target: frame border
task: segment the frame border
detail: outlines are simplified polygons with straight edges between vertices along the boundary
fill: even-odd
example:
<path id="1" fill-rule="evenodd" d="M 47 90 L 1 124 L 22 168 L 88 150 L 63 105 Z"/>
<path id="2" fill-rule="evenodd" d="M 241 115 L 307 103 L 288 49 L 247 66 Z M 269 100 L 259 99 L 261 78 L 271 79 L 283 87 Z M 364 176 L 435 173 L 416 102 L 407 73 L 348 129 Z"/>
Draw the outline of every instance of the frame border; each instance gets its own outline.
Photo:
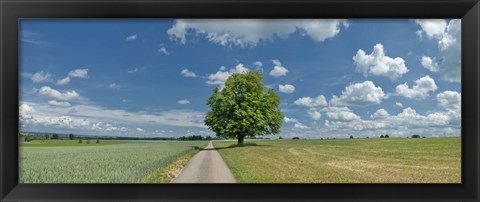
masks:
<path id="1" fill-rule="evenodd" d="M 479 195 L 480 141 L 479 128 L 480 74 L 480 0 L 336 0 L 240 0 L 112 0 L 0 0 L 0 154 L 0 201 L 229 201 L 390 201 L 479 201 Z M 18 137 L 18 106 L 19 89 L 18 56 L 18 20 L 22 18 L 462 18 L 462 180 L 462 184 L 235 184 L 181 184 L 177 185 L 167 184 L 18 184 Z"/>

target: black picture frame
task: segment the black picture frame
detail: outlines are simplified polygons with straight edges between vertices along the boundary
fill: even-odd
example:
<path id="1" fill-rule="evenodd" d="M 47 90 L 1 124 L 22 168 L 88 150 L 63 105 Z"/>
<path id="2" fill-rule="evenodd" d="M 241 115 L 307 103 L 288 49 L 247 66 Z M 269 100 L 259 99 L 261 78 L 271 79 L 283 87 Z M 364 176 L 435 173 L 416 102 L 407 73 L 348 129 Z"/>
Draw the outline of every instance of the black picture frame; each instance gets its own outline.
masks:
<path id="1" fill-rule="evenodd" d="M 0 0 L 0 62 L 0 201 L 229 201 L 479 201 L 479 135 L 480 45 L 480 4 L 478 0 L 299 0 L 142 0 L 36 0 Z M 23 18 L 462 18 L 462 26 L 462 180 L 462 184 L 174 184 L 18 184 L 18 116 L 19 112 L 18 33 L 18 20 Z"/>

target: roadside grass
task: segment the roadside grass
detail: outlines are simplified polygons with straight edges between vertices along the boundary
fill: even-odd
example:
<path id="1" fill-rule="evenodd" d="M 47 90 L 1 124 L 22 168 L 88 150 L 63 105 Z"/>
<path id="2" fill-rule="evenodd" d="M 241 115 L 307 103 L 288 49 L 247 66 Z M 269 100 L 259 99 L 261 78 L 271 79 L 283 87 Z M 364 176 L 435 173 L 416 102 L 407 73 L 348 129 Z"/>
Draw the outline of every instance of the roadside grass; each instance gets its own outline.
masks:
<path id="1" fill-rule="evenodd" d="M 78 139 L 76 140 L 33 140 L 29 142 L 20 141 L 20 147 L 62 147 L 69 146 L 67 147 L 82 146 L 90 146 L 111 145 L 117 144 L 134 143 L 138 143 L 141 141 L 129 140 L 100 140 L 99 143 L 96 143 L 96 139 L 90 139 L 90 143 L 88 144 L 87 145 L 87 140 L 83 139 L 82 140 L 82 144 L 81 142 L 80 144 Z"/>
<path id="2" fill-rule="evenodd" d="M 176 161 L 190 152 L 197 150 L 208 143 L 204 141 L 127 141 L 112 142 L 108 145 L 97 145 L 94 143 L 89 143 L 93 146 L 64 146 L 59 146 L 54 140 L 51 144 L 57 146 L 20 146 L 19 161 L 19 181 L 22 183 L 136 183 L 155 172 L 167 167 L 172 163 Z"/>
<path id="3" fill-rule="evenodd" d="M 184 155 L 180 157 L 175 161 L 171 163 L 167 166 L 162 168 L 157 169 L 141 179 L 139 183 L 169 183 L 180 174 L 184 167 L 188 164 L 189 160 L 203 148 L 207 145 L 205 144 L 204 146 L 195 148 L 195 150 L 192 150 L 188 152 Z"/>
<path id="4" fill-rule="evenodd" d="M 238 181 L 242 183 L 461 183 L 461 138 L 457 137 L 447 138 L 404 138 L 317 140 L 277 140 L 248 142 L 243 146 L 235 146 L 236 141 L 214 141 L 213 143 Z"/>

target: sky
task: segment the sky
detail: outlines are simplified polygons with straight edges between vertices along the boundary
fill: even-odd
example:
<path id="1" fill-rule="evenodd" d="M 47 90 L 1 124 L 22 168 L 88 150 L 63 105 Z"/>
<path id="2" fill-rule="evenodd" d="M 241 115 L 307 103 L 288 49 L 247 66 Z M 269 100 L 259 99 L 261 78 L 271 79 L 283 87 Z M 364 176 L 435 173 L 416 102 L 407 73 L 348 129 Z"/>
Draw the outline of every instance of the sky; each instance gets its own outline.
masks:
<path id="1" fill-rule="evenodd" d="M 194 135 L 215 136 L 203 123 L 205 113 L 209 110 L 206 101 L 216 86 L 223 87 L 225 81 L 231 74 L 252 71 L 262 72 L 265 86 L 275 89 L 281 98 L 281 109 L 285 116 L 279 136 L 315 139 L 323 138 L 376 137 L 386 133 L 393 137 L 405 137 L 414 134 L 430 137 L 459 136 L 461 132 L 461 59 L 460 54 L 461 19 L 431 19 L 427 20 L 403 19 L 394 20 L 326 19 L 278 19 L 274 20 L 246 19 L 173 19 L 51 20 L 23 19 L 20 23 L 20 130 L 26 132 L 70 133 L 84 135 L 151 137 L 174 137 Z"/>

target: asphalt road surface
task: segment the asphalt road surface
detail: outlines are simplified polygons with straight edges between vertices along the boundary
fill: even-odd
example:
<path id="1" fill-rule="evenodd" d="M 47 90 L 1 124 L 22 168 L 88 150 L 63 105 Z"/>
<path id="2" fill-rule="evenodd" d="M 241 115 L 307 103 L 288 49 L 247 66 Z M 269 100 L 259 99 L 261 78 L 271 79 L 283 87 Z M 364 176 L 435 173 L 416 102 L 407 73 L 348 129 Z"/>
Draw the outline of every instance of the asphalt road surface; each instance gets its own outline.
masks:
<path id="1" fill-rule="evenodd" d="M 191 159 L 187 165 L 182 171 L 171 183 L 235 183 L 236 181 L 231 172 L 223 160 L 219 153 L 215 149 L 210 141 L 206 148 L 198 153 Z"/>

